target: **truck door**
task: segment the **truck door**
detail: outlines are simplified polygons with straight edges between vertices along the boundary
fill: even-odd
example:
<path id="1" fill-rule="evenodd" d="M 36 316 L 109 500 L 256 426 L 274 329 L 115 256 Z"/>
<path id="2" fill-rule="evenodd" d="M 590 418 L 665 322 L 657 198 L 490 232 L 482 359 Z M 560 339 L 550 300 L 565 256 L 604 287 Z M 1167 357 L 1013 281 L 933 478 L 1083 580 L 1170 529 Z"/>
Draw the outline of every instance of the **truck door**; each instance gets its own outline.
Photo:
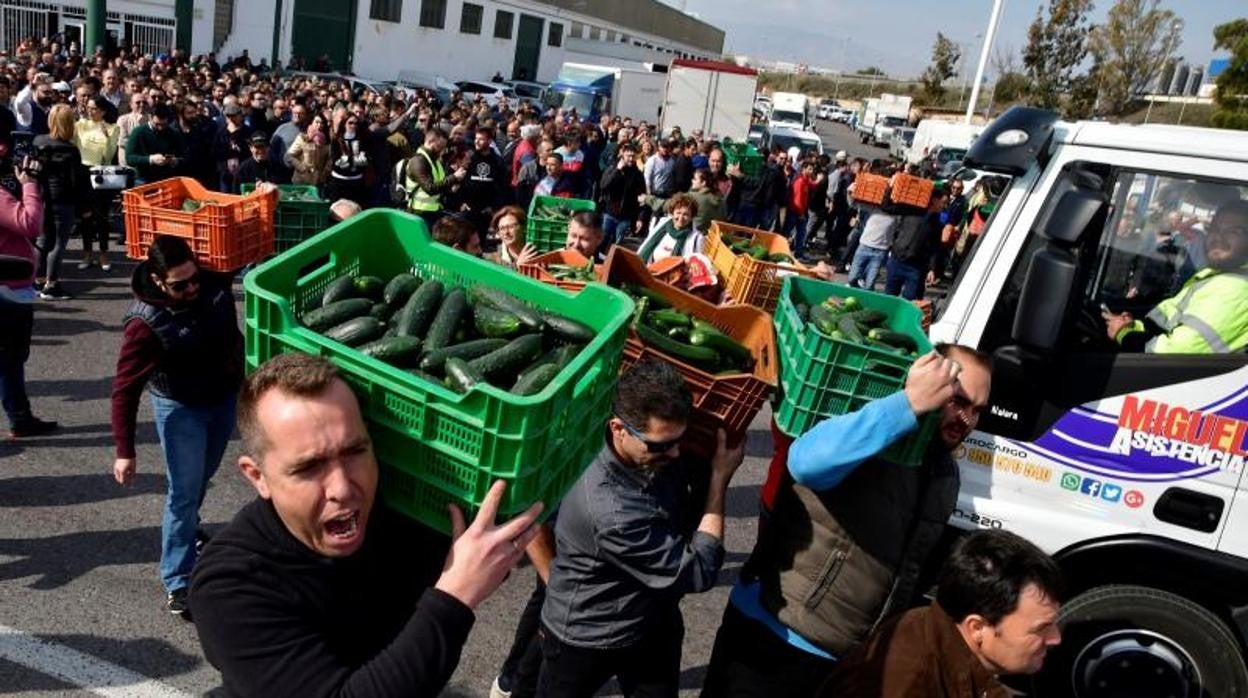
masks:
<path id="1" fill-rule="evenodd" d="M 1218 208 L 1247 195 L 1248 164 L 1145 153 L 1112 152 L 1113 166 L 1104 163 L 1108 155 L 1093 148 L 1066 146 L 1059 181 L 1031 223 L 1025 241 L 1008 274 L 986 285 L 975 306 L 986 310 L 957 339 L 994 355 L 992 408 L 957 454 L 964 479 L 959 509 L 967 522 L 1016 528 L 1052 552 L 1102 536 L 1149 533 L 1211 549 L 1218 548 L 1232 514 L 1248 446 L 1248 354 L 1192 355 L 1122 352 L 1108 336 L 1101 307 L 1142 317 L 1161 301 L 1178 293 L 1187 279 L 1205 265 L 1204 234 Z M 1019 339 L 1046 313 L 1054 316 L 1054 346 L 1040 350 Z M 1090 206 L 1078 230 L 1054 236 L 1079 204 Z M 1006 247 L 999 240 L 976 253 L 994 254 Z M 1236 518 L 1248 521 L 1242 500 Z"/>

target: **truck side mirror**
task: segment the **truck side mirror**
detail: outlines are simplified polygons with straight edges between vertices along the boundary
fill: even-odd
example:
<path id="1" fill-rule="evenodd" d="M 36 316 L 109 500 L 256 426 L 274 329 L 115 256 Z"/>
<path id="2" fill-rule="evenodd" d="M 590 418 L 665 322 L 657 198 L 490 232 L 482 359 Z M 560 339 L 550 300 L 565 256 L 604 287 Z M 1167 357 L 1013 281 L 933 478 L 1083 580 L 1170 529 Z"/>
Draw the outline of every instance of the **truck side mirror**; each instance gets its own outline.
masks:
<path id="1" fill-rule="evenodd" d="M 1035 252 L 1031 259 L 1021 292 L 1012 330 L 1013 339 L 1024 347 L 1044 352 L 1055 350 L 1060 335 L 1071 295 L 1075 290 L 1078 267 L 1075 255 L 1071 250 L 1051 245 L 1047 245 Z"/>
<path id="2" fill-rule="evenodd" d="M 1036 227 L 1036 232 L 1053 241 L 1069 244 L 1075 243 L 1107 203 L 1107 198 L 1102 190 L 1087 188 L 1080 182 L 1056 199 L 1056 203 L 1044 211 Z"/>

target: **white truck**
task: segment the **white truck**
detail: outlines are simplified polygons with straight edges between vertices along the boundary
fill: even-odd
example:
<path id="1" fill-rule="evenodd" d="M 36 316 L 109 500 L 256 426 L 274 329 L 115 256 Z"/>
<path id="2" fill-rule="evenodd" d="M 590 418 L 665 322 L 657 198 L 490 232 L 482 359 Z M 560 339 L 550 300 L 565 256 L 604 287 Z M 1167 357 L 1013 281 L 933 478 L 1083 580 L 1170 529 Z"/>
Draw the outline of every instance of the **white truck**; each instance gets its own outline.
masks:
<path id="1" fill-rule="evenodd" d="M 864 101 L 856 127 L 860 141 L 864 144 L 887 145 L 891 137 L 893 128 L 907 125 L 912 99 L 908 96 L 902 96 L 885 93 L 877 98 L 870 98 Z"/>
<path id="2" fill-rule="evenodd" d="M 662 132 L 666 133 L 678 125 L 685 135 L 699 129 L 705 134 L 731 138 L 736 141 L 745 140 L 749 133 L 758 77 L 756 70 L 722 62 L 680 59 L 672 60 L 668 71 L 660 123 Z"/>
<path id="3" fill-rule="evenodd" d="M 811 126 L 810 102 L 806 95 L 798 93 L 775 92 L 772 96 L 772 108 L 769 120 L 769 129 L 785 128 L 799 130 L 808 130 Z"/>
<path id="4" fill-rule="evenodd" d="M 962 484 L 950 531 L 1000 527 L 1031 539 L 1054 556 L 1064 571 L 1066 589 L 1061 616 L 1062 642 L 1048 653 L 1042 673 L 1031 679 L 1030 696 L 1062 697 L 1248 696 L 1248 483 L 1243 476 L 1248 450 L 1248 352 L 1186 355 L 1123 352 L 1108 338 L 1100 307 L 1142 315 L 1176 288 L 1185 273 L 1168 250 L 1178 237 L 1191 247 L 1220 208 L 1248 197 L 1248 133 L 1173 126 L 1132 126 L 1095 122 L 1063 123 L 1051 112 L 1016 106 L 984 129 L 967 154 L 967 166 L 1013 177 L 944 301 L 938 303 L 930 338 L 977 348 L 994 358 L 993 391 L 976 429 L 956 452 Z"/>
<path id="5" fill-rule="evenodd" d="M 918 123 L 911 146 L 906 159 L 908 164 L 918 164 L 937 147 L 968 150 L 977 135 L 984 130 L 984 126 L 959 122 L 953 122 L 925 119 Z"/>
<path id="6" fill-rule="evenodd" d="M 575 110 L 579 118 L 596 123 L 602 114 L 632 118 L 636 121 L 658 122 L 663 90 L 666 83 L 666 66 L 647 65 L 637 68 L 582 64 L 564 62 L 557 78 L 547 88 L 547 98 L 554 106 Z"/>

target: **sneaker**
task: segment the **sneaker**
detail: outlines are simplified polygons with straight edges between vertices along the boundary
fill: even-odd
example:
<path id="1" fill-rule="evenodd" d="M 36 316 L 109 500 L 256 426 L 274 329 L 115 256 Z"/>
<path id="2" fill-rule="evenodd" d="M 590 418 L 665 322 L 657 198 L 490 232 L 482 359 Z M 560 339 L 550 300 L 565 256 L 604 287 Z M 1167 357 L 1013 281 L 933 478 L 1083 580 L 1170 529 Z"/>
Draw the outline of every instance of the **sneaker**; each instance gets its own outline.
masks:
<path id="1" fill-rule="evenodd" d="M 36 279 L 32 285 L 35 291 L 40 293 L 44 288 L 47 283 L 43 280 Z"/>
<path id="2" fill-rule="evenodd" d="M 496 677 L 493 682 L 489 694 L 490 698 L 510 698 L 511 694 L 511 691 L 504 691 L 500 684 L 500 677 Z"/>
<path id="3" fill-rule="evenodd" d="M 95 260 L 93 256 L 87 255 L 77 266 L 77 270 L 85 270 L 95 265 Z"/>
<path id="4" fill-rule="evenodd" d="M 183 587 L 168 594 L 166 600 L 166 609 L 173 615 L 185 621 L 191 622 L 192 618 L 189 603 L 189 588 Z"/>
<path id="5" fill-rule="evenodd" d="M 49 282 L 39 292 L 40 299 L 51 301 L 68 300 L 74 298 L 65 291 L 58 282 Z"/>
<path id="6" fill-rule="evenodd" d="M 32 416 L 25 420 L 13 424 L 10 429 L 9 436 L 12 439 L 32 437 L 45 435 L 57 429 L 59 425 L 56 421 L 43 420 Z"/>
<path id="7" fill-rule="evenodd" d="M 111 264 L 105 256 L 101 254 L 99 262 L 100 269 L 105 272 L 111 271 Z"/>

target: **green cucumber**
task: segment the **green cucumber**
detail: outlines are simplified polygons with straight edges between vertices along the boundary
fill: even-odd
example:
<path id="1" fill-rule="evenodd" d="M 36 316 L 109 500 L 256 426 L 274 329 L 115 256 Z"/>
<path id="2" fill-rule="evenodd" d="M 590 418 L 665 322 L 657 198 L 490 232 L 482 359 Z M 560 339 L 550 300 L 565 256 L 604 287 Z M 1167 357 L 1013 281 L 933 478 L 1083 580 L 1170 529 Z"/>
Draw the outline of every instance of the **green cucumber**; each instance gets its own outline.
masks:
<path id="1" fill-rule="evenodd" d="M 421 280 L 410 273 L 401 273 L 393 277 L 385 286 L 382 296 L 384 302 L 393 307 L 401 307 L 421 284 Z"/>
<path id="2" fill-rule="evenodd" d="M 541 314 L 536 310 L 516 297 L 502 290 L 477 284 L 472 287 L 469 292 L 474 309 L 482 304 L 517 315 L 525 326 L 535 331 L 543 330 L 543 320 Z"/>
<path id="3" fill-rule="evenodd" d="M 487 338 L 509 338 L 519 334 L 522 328 L 522 322 L 517 315 L 485 305 L 479 305 L 473 309 L 474 324 L 478 333 Z"/>
<path id="4" fill-rule="evenodd" d="M 361 295 L 355 285 L 354 281 L 354 277 L 348 274 L 339 277 L 330 282 L 323 293 L 322 298 L 322 306 L 327 306 L 337 301 L 346 299 L 359 297 Z"/>
<path id="5" fill-rule="evenodd" d="M 508 342 L 504 339 L 489 338 L 469 341 L 442 348 L 425 354 L 420 363 L 420 369 L 432 373 L 438 373 L 444 370 L 446 361 L 453 357 L 468 361 L 479 357 L 506 346 Z"/>
<path id="6" fill-rule="evenodd" d="M 432 351 L 450 345 L 455 332 L 464 316 L 468 312 L 467 297 L 463 289 L 456 287 L 447 292 L 425 336 L 424 341 L 426 350 Z"/>
<path id="7" fill-rule="evenodd" d="M 424 337 L 428 327 L 439 307 L 443 296 L 443 283 L 435 280 L 424 284 L 414 292 L 405 304 L 398 316 L 397 328 L 400 336 Z"/>
<path id="8" fill-rule="evenodd" d="M 678 341 L 689 343 L 690 335 L 691 333 L 688 327 L 672 327 L 667 332 L 667 336 Z"/>
<path id="9" fill-rule="evenodd" d="M 325 305 L 315 310 L 304 313 L 301 317 L 302 324 L 313 331 L 322 332 L 356 317 L 360 317 L 369 313 L 373 305 L 368 299 L 356 298 L 349 298 Z"/>
<path id="10" fill-rule="evenodd" d="M 890 330 L 885 328 L 873 328 L 867 334 L 867 338 L 899 348 L 903 349 L 907 352 L 916 352 L 918 348 L 917 342 L 908 335 Z"/>
<path id="11" fill-rule="evenodd" d="M 886 314 L 878 310 L 866 309 L 862 309 L 850 312 L 843 317 L 852 318 L 854 322 L 867 327 L 876 327 L 884 323 L 889 318 Z"/>
<path id="12" fill-rule="evenodd" d="M 388 323 L 395 313 L 395 308 L 383 302 L 376 302 L 371 307 L 369 315 L 376 318 L 384 323 Z"/>
<path id="13" fill-rule="evenodd" d="M 837 328 L 837 324 L 842 313 L 839 309 L 834 310 L 821 303 L 810 307 L 809 311 L 810 321 L 821 332 L 825 334 L 829 334 Z"/>
<path id="14" fill-rule="evenodd" d="M 861 344 L 865 339 L 859 327 L 852 314 L 842 315 L 839 319 L 836 327 L 844 336 L 845 341 Z"/>
<path id="15" fill-rule="evenodd" d="M 679 342 L 651 329 L 643 324 L 639 324 L 635 329 L 641 341 L 653 348 L 678 360 L 694 364 L 700 367 L 709 367 L 713 369 L 719 362 L 719 353 L 708 347 L 697 347 Z"/>
<path id="16" fill-rule="evenodd" d="M 420 356 L 421 342 L 417 337 L 397 337 L 377 339 L 359 347 L 361 353 L 398 367 L 409 367 L 414 365 Z"/>
<path id="17" fill-rule="evenodd" d="M 445 384 L 457 393 L 466 393 L 477 385 L 485 382 L 484 377 L 461 358 L 451 357 L 445 362 L 446 376 Z"/>
<path id="18" fill-rule="evenodd" d="M 546 387 L 558 374 L 561 369 L 556 363 L 542 365 L 518 379 L 511 391 L 513 395 L 524 396 L 536 394 Z"/>
<path id="19" fill-rule="evenodd" d="M 666 325 L 669 329 L 672 327 L 681 327 L 690 328 L 693 324 L 691 317 L 687 314 L 671 308 L 650 311 L 650 317 L 657 322 Z"/>
<path id="20" fill-rule="evenodd" d="M 386 282 L 377 276 L 367 275 L 354 278 L 354 285 L 358 295 L 378 301 L 382 301 Z"/>
<path id="21" fill-rule="evenodd" d="M 588 343 L 595 338 L 596 333 L 593 329 L 582 323 L 549 311 L 541 311 L 540 315 L 546 328 L 557 338 L 563 341 L 577 343 Z"/>
<path id="22" fill-rule="evenodd" d="M 555 364 L 561 369 L 567 366 L 580 352 L 585 347 L 575 344 L 565 344 L 547 352 L 517 374 L 517 381 L 521 380 L 530 373 L 544 365 Z"/>
<path id="23" fill-rule="evenodd" d="M 713 349 L 723 356 L 732 360 L 736 365 L 743 367 L 752 364 L 754 358 L 749 349 L 734 340 L 730 337 L 715 329 L 706 327 L 697 327 L 689 334 L 689 343 L 696 347 L 705 347 Z"/>
<path id="24" fill-rule="evenodd" d="M 468 364 L 474 371 L 488 378 L 497 378 L 511 373 L 515 373 L 535 360 L 542 353 L 542 336 L 537 334 L 527 334 L 512 340 L 505 346 L 490 353 L 472 360 Z"/>
<path id="25" fill-rule="evenodd" d="M 326 337 L 348 346 L 354 347 L 362 345 L 382 337 L 385 331 L 385 324 L 369 315 L 355 318 L 332 328 L 322 333 Z"/>

